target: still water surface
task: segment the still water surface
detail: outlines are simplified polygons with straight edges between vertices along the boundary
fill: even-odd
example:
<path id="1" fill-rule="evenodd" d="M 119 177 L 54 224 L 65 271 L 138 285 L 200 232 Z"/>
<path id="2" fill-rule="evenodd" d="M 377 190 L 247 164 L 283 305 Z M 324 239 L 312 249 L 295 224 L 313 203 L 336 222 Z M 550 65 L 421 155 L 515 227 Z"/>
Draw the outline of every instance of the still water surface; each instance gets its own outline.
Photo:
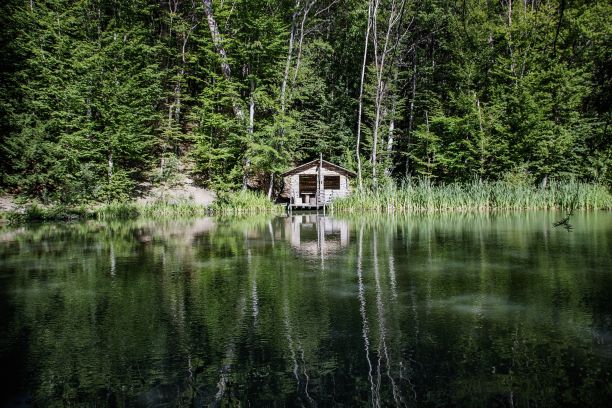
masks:
<path id="1" fill-rule="evenodd" d="M 0 361 L 2 404 L 129 406 L 407 406 L 601 406 L 612 397 L 612 212 L 579 213 L 572 218 L 573 232 L 551 227 L 559 213 L 531 213 L 361 218 L 303 216 L 230 219 L 213 218 L 176 221 L 93 222 L 69 224 L 50 224 L 0 230 Z"/>

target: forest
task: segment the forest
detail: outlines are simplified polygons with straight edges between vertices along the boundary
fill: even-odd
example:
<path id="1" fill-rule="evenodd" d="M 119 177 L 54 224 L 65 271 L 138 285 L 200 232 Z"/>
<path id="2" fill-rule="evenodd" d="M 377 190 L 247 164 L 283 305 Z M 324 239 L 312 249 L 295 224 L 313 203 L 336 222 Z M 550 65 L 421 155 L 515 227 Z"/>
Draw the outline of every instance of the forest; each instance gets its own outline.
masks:
<path id="1" fill-rule="evenodd" d="M 612 55 L 612 4 L 604 0 L 127 0 L 4 0 L 0 7 L 0 190 L 46 202 L 68 203 L 120 200 L 135 196 L 142 185 L 166 182 L 180 173 L 189 174 L 199 185 L 217 191 L 248 189 L 270 192 L 281 188 L 279 175 L 293 165 L 321 155 L 358 173 L 356 184 L 366 190 L 419 178 L 435 184 L 487 180 L 545 186 L 557 179 L 612 185 L 612 145 L 609 134 Z"/>

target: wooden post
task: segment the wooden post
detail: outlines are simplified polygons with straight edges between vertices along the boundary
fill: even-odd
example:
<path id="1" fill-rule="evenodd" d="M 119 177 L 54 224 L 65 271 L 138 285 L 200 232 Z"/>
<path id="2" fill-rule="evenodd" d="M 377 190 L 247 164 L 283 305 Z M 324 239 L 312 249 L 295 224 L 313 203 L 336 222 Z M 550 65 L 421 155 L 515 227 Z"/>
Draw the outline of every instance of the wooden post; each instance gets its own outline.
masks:
<path id="1" fill-rule="evenodd" d="M 317 178 L 317 184 L 316 199 L 316 203 L 317 213 L 319 209 L 321 191 L 322 177 L 322 153 L 320 153 L 320 158 L 318 171 Z"/>

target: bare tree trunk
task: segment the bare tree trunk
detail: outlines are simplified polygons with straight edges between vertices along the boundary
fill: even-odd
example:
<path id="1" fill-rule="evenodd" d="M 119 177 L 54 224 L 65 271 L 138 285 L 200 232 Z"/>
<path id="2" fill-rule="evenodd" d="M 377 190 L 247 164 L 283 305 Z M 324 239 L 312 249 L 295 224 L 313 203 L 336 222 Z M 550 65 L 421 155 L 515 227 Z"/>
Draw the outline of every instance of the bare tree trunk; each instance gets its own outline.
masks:
<path id="1" fill-rule="evenodd" d="M 479 99 L 476 96 L 476 94 L 474 94 L 476 98 L 476 103 L 478 112 L 479 122 L 480 135 L 479 139 L 480 155 L 480 170 L 479 168 L 480 175 L 480 179 L 482 182 L 484 171 L 484 163 L 485 159 L 484 154 L 484 131 L 482 119 L 482 115 L 480 103 Z"/>
<path id="2" fill-rule="evenodd" d="M 410 153 L 412 132 L 414 121 L 414 106 L 416 95 L 417 73 L 417 49 L 414 45 L 413 52 L 413 60 L 412 67 L 413 73 L 411 81 L 411 94 L 409 112 L 409 118 L 407 135 L 406 156 L 405 172 L 405 176 L 408 177 L 410 170 Z"/>
<path id="3" fill-rule="evenodd" d="M 316 2 L 316 0 L 313 0 L 308 3 L 304 9 L 303 15 L 300 28 L 300 37 L 298 43 L 298 51 L 296 59 L 296 64 L 293 78 L 292 83 L 294 84 L 296 82 L 300 64 L 302 47 L 304 36 L 304 28 L 308 13 L 312 7 Z"/>
<path id="4" fill-rule="evenodd" d="M 372 24 L 371 18 L 373 6 L 372 0 L 369 0 L 368 5 L 368 19 L 364 44 L 364 50 L 360 84 L 360 88 L 358 108 L 357 133 L 356 150 L 356 155 L 358 167 L 358 174 L 359 190 L 363 189 L 360 149 L 362 112 L 363 110 L 363 93 L 367 55 L 370 32 Z"/>
<path id="5" fill-rule="evenodd" d="M 270 181 L 268 189 L 268 194 L 267 192 L 268 199 L 271 199 L 273 191 L 274 179 L 274 173 L 271 173 L 270 177 Z"/>
<path id="6" fill-rule="evenodd" d="M 388 136 L 386 150 L 388 156 L 387 161 L 385 168 L 385 173 L 388 177 L 391 173 L 391 170 L 393 166 L 393 156 L 392 154 L 393 150 L 394 138 L 395 122 L 395 118 L 397 103 L 397 95 L 393 94 L 392 96 L 391 111 L 389 117 L 389 121 Z M 397 83 L 398 75 L 398 70 L 396 70 L 393 79 L 394 83 Z"/>
<path id="7" fill-rule="evenodd" d="M 386 29 L 382 43 L 382 50 L 379 52 L 377 19 L 380 0 L 375 0 L 375 3 L 372 15 L 372 23 L 374 54 L 376 77 L 375 108 L 375 118 L 373 126 L 373 142 L 371 158 L 372 168 L 373 188 L 377 187 L 377 164 L 378 143 L 380 128 L 382 121 L 382 111 L 384 107 L 387 93 L 388 83 L 394 79 L 387 79 L 386 68 L 387 58 L 391 52 L 395 53 L 399 44 L 401 38 L 400 29 L 405 4 L 405 0 L 391 0 Z M 393 45 L 389 43 L 395 29 L 396 39 Z"/>
<path id="8" fill-rule="evenodd" d="M 108 173 L 109 183 L 112 178 L 113 174 L 113 154 L 111 150 L 108 155 Z"/>
<path id="9" fill-rule="evenodd" d="M 428 175 L 429 179 L 431 176 L 431 170 L 430 172 L 431 166 L 431 155 L 430 157 L 428 142 L 427 143 L 426 149 L 427 159 L 427 170 L 429 174 Z M 426 129 L 429 139 L 429 131 L 430 131 L 428 115 L 428 111 L 426 109 L 425 113 L 426 125 Z"/>
<path id="10" fill-rule="evenodd" d="M 255 102 L 254 96 L 255 83 L 252 77 L 250 80 L 250 88 L 249 111 L 249 119 L 247 131 L 248 140 L 247 141 L 247 153 L 248 151 L 248 143 L 252 141 L 254 129 Z M 248 154 L 245 154 L 244 165 L 244 169 L 242 189 L 246 190 L 248 186 L 248 177 L 250 165 Z"/>
<path id="11" fill-rule="evenodd" d="M 231 69 L 229 65 L 226 52 L 223 45 L 223 40 L 219 31 L 218 26 L 214 17 L 212 7 L 212 0 L 202 0 L 203 5 L 214 46 L 221 59 L 221 69 L 224 76 L 228 81 L 231 77 Z M 240 105 L 235 99 L 232 102 L 234 114 L 235 114 L 236 118 L 242 121 L 244 118 L 244 114 Z"/>
<path id="12" fill-rule="evenodd" d="M 512 0 L 508 0 L 508 22 L 509 28 L 512 24 Z"/>
<path id="13" fill-rule="evenodd" d="M 289 74 L 291 66 L 291 62 L 295 37 L 295 28 L 297 15 L 299 14 L 299 10 L 300 0 L 296 0 L 296 10 L 292 17 L 292 22 L 291 26 L 289 42 L 287 58 L 283 79 L 281 86 L 280 102 L 281 106 L 281 111 L 284 115 L 285 110 L 286 96 L 286 91 Z"/>
<path id="14" fill-rule="evenodd" d="M 393 148 L 394 136 L 395 123 L 394 119 L 395 109 L 395 103 L 394 101 L 389 122 L 388 139 L 387 143 L 387 147 L 386 149 L 388 153 L 392 152 Z"/>
<path id="15" fill-rule="evenodd" d="M 378 45 L 377 17 L 379 0 L 376 0 L 373 14 L 374 50 L 376 73 L 375 117 L 373 129 L 373 142 L 371 158 L 373 185 L 375 189 L 377 186 L 377 155 L 379 130 L 381 121 L 381 112 L 385 96 L 386 89 L 386 83 L 384 79 L 384 74 L 386 59 L 389 49 L 389 41 L 393 27 L 397 22 L 397 11 L 395 1 L 392 2 L 388 22 L 387 28 L 384 39 L 382 50 L 379 58 Z"/>

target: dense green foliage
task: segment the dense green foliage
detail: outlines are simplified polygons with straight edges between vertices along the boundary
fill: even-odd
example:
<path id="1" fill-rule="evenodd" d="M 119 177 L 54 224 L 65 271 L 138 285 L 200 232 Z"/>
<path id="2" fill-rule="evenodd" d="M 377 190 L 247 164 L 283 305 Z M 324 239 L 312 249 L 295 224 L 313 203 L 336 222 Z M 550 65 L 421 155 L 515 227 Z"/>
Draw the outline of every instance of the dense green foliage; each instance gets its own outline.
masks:
<path id="1" fill-rule="evenodd" d="M 612 181 L 612 151 L 609 134 L 612 54 L 610 48 L 612 6 L 606 1 L 525 0 L 521 2 L 476 0 L 237 0 L 233 1 L 5 0 L 0 7 L 0 188 L 49 202 L 76 203 L 88 199 L 120 201 L 139 191 L 144 184 L 169 179 L 183 162 L 200 184 L 222 191 L 248 186 L 267 190 L 270 184 L 280 189 L 279 174 L 293 164 L 323 154 L 325 158 L 356 170 L 360 161 L 365 184 L 396 183 L 406 177 L 423 176 L 439 182 L 517 178 L 545 186 L 549 179 L 576 179 L 610 185 Z M 360 97 L 362 65 L 366 45 L 363 92 Z"/>

